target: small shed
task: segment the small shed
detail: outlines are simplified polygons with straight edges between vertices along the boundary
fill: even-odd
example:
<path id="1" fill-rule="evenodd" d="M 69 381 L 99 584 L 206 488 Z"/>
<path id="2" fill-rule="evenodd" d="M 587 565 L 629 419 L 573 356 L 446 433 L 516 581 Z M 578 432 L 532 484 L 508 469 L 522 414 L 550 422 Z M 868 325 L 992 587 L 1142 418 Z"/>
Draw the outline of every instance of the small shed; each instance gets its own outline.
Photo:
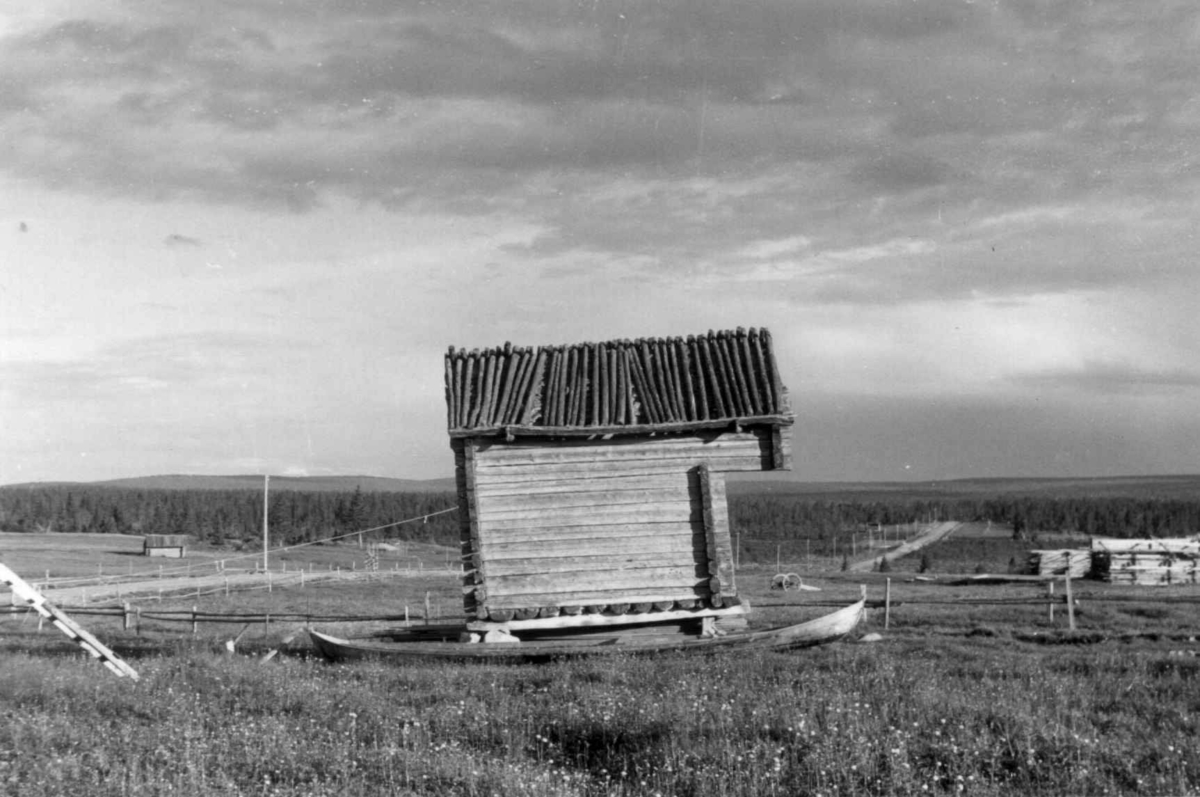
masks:
<path id="1" fill-rule="evenodd" d="M 448 430 L 455 457 L 464 568 L 464 607 L 476 630 L 503 624 L 511 630 L 665 621 L 683 617 L 736 615 L 745 612 L 737 593 L 723 473 L 791 469 L 789 430 L 794 421 L 767 329 L 740 329 L 665 339 L 653 338 L 526 348 L 511 346 L 469 351 L 450 349 L 445 359 Z"/>
<path id="2" fill-rule="evenodd" d="M 143 555 L 153 557 L 184 558 L 186 554 L 188 535 L 177 535 L 151 534 L 144 537 Z"/>

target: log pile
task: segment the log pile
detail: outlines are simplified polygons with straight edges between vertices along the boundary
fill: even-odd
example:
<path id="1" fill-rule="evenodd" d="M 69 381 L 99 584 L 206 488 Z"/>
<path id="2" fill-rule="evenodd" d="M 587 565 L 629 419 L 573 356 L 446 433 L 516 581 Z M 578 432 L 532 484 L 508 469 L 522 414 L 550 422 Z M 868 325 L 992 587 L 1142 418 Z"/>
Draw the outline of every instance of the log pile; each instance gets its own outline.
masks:
<path id="1" fill-rule="evenodd" d="M 717 427 L 739 419 L 791 423 L 791 415 L 772 349 L 770 332 L 764 328 L 741 329 L 670 338 L 650 338 L 530 348 L 513 347 L 510 343 L 493 349 L 467 351 L 451 347 L 445 358 L 445 384 L 450 436 L 577 430 L 621 430 Z"/>
<path id="2" fill-rule="evenodd" d="M 1094 566 L 1099 576 L 1110 583 L 1134 585 L 1200 584 L 1200 539 L 1170 539 L 1134 540 L 1095 539 L 1092 544 Z"/>
<path id="3" fill-rule="evenodd" d="M 1036 550 L 1030 551 L 1028 572 L 1041 576 L 1062 576 L 1066 575 L 1074 579 L 1083 578 L 1091 572 L 1092 566 L 1092 552 L 1086 549 L 1082 550 L 1064 549 L 1060 550 Z"/>

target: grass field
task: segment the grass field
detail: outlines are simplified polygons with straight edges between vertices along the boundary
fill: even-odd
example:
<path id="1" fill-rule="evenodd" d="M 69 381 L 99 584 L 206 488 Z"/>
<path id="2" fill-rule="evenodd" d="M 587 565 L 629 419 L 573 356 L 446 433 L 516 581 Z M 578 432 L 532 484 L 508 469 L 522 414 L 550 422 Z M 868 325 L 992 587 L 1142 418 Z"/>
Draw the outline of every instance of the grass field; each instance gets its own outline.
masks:
<path id="1" fill-rule="evenodd" d="M 882 632 L 882 643 L 846 642 L 802 652 L 681 656 L 529 666 L 326 664 L 313 656 L 303 636 L 280 646 L 299 626 L 254 627 L 230 656 L 223 645 L 240 627 L 145 624 L 138 635 L 114 618 L 79 618 L 142 673 L 138 683 L 119 680 L 82 656 L 66 638 L 20 615 L 0 622 L 0 793 L 26 795 L 226 794 L 233 795 L 626 795 L 1200 794 L 1200 649 L 1196 616 L 1197 588 L 1122 588 L 1077 581 L 1079 632 L 1068 634 L 1062 605 L 1052 625 L 1045 604 L 1024 602 L 1046 594 L 1043 585 L 955 586 L 950 564 L 978 558 L 974 548 L 954 559 L 949 548 L 934 556 L 936 581 L 917 581 L 906 565 L 891 573 L 893 608 L 887 631 L 877 608 L 857 634 Z M 443 570 L 396 579 L 205 597 L 201 610 L 354 613 L 423 606 L 426 592 L 445 608 L 457 601 L 457 582 Z M 774 567 L 741 569 L 737 585 L 753 604 L 758 625 L 792 621 L 828 611 L 817 604 L 848 602 L 866 583 L 871 599 L 882 598 L 886 575 L 809 571 L 800 562 L 788 564 L 821 592 L 770 591 Z M 70 551 L 55 549 L 25 565 L 35 572 L 68 560 Z M 195 600 L 166 598 L 154 608 L 191 608 Z M 260 654 L 278 647 L 281 655 L 260 664 Z"/>

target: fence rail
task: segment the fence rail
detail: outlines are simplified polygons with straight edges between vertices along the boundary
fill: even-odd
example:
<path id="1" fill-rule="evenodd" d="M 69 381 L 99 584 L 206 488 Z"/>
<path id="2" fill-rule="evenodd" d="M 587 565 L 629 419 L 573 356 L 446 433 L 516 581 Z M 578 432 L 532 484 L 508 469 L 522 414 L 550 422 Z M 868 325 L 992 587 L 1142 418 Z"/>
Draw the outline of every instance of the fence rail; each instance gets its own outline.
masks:
<path id="1" fill-rule="evenodd" d="M 424 623 L 433 618 L 428 602 L 423 613 L 385 614 L 321 614 L 286 612 L 209 612 L 196 609 L 160 611 L 146 610 L 127 603 L 113 606 L 69 606 L 70 614 L 103 617 L 121 617 L 127 629 L 135 622 L 190 623 L 194 629 L 201 623 L 225 624 L 318 623 L 389 622 Z M 889 613 L 897 607 L 947 605 L 970 606 L 1041 606 L 1052 610 L 1063 605 L 1072 608 L 1084 603 L 1146 603 L 1181 605 L 1200 605 L 1200 596 L 1150 596 L 1080 593 L 1071 594 L 1065 592 L 1023 597 L 968 597 L 948 599 L 925 597 L 899 597 L 889 594 L 884 599 L 867 599 L 866 606 L 873 609 L 883 609 Z M 826 600 L 806 601 L 802 603 L 774 601 L 755 604 L 760 608 L 841 607 L 845 602 Z M 23 615 L 33 611 L 30 607 L 15 605 L 0 608 L 0 615 Z M 359 571 L 355 574 L 343 573 L 346 578 L 372 578 L 383 574 Z M 211 594 L 184 588 L 182 597 Z"/>

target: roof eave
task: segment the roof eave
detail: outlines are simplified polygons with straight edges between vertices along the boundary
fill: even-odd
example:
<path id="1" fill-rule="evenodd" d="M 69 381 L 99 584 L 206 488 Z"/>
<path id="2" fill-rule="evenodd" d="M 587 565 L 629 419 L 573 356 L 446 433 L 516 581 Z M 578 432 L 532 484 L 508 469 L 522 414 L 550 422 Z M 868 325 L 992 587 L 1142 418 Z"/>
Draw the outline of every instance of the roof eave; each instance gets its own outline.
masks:
<path id="1" fill-rule="evenodd" d="M 795 417 L 791 414 L 781 415 L 769 415 L 707 420 L 696 420 L 651 424 L 596 426 L 562 426 L 510 425 L 470 428 L 449 429 L 448 433 L 451 438 L 495 437 L 502 436 L 510 441 L 518 437 L 531 438 L 598 437 L 622 435 L 642 435 L 662 433 L 683 433 L 727 428 L 737 430 L 745 427 L 764 426 L 778 427 L 794 425 Z"/>

